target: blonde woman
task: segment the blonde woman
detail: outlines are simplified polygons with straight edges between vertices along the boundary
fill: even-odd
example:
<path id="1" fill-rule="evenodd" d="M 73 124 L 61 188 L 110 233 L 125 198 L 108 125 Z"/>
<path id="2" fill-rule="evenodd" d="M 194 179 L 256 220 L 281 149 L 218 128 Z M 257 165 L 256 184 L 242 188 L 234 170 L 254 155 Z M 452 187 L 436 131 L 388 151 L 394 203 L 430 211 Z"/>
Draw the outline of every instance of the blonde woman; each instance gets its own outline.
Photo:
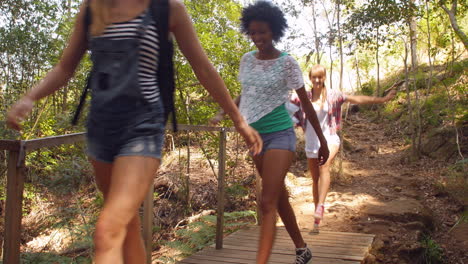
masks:
<path id="1" fill-rule="evenodd" d="M 164 104 L 169 102 L 165 102 L 160 95 L 156 73 L 158 66 L 159 39 L 157 25 L 150 15 L 151 0 L 92 0 L 83 3 L 77 17 L 73 32 L 59 62 L 44 78 L 41 82 L 22 97 L 10 110 L 7 115 L 7 122 L 13 129 L 20 129 L 20 123 L 32 110 L 34 102 L 55 92 L 69 81 L 86 50 L 90 49 L 93 62 L 92 77 L 90 83 L 92 98 L 87 127 L 87 142 L 89 159 L 94 168 L 97 185 L 104 196 L 104 206 L 97 221 L 94 235 L 95 251 L 94 260 L 96 264 L 145 263 L 145 252 L 141 235 L 138 210 L 161 162 L 161 152 L 163 145 L 165 122 Z M 169 0 L 169 31 L 173 33 L 180 49 L 192 66 L 197 78 L 232 119 L 236 128 L 244 138 L 254 154 L 259 153 L 262 147 L 262 142 L 257 132 L 247 125 L 230 96 L 223 81 L 206 56 L 195 33 L 191 20 L 181 0 Z M 91 21 L 89 31 L 86 27 L 85 18 L 90 3 Z"/>
<path id="2" fill-rule="evenodd" d="M 318 230 L 320 222 L 323 218 L 325 209 L 324 205 L 330 184 L 330 166 L 339 150 L 340 143 L 340 139 L 336 132 L 340 129 L 341 119 L 341 107 L 343 103 L 348 102 L 355 104 L 380 104 L 391 100 L 395 97 L 396 91 L 392 90 L 384 97 L 378 97 L 358 95 L 346 95 L 335 89 L 329 89 L 325 87 L 326 73 L 326 69 L 321 65 L 314 65 L 309 73 L 309 77 L 312 83 L 312 90 L 308 95 L 317 114 L 321 128 L 326 139 L 330 153 L 328 161 L 324 165 L 319 165 L 318 152 L 320 148 L 320 143 L 317 139 L 316 133 L 308 121 L 303 127 L 305 130 L 305 149 L 309 168 L 313 181 L 313 195 L 315 207 L 314 220 L 314 229 Z"/>

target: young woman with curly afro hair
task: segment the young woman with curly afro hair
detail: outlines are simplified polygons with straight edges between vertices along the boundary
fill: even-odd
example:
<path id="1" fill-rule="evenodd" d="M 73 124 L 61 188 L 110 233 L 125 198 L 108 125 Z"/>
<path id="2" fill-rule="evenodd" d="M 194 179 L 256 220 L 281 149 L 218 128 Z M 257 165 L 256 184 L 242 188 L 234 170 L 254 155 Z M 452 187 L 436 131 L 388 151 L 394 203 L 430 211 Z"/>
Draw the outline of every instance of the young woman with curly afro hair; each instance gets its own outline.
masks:
<path id="1" fill-rule="evenodd" d="M 272 250 L 276 229 L 276 217 L 277 211 L 296 247 L 296 264 L 311 263 L 312 253 L 304 241 L 298 227 L 293 209 L 289 202 L 289 194 L 284 183 L 285 176 L 292 163 L 296 144 L 296 137 L 291 119 L 285 107 L 290 90 L 295 90 L 302 103 L 308 119 L 313 126 L 323 147 L 319 150 L 319 160 L 321 164 L 325 163 L 329 155 L 326 140 L 320 128 L 315 111 L 307 97 L 301 70 L 296 60 L 291 56 L 277 49 L 275 45 L 283 36 L 288 26 L 283 13 L 278 7 L 267 1 L 257 1 L 243 9 L 241 20 L 241 31 L 251 39 L 257 49 L 243 55 L 240 65 L 239 77 L 242 87 L 241 96 L 236 99 L 241 113 L 249 124 L 260 133 L 264 144 L 261 154 L 253 156 L 257 170 L 262 178 L 261 213 L 262 222 L 257 259 L 257 263 L 267 263 Z M 213 120 L 215 123 L 222 118 L 223 114 L 221 111 Z"/>

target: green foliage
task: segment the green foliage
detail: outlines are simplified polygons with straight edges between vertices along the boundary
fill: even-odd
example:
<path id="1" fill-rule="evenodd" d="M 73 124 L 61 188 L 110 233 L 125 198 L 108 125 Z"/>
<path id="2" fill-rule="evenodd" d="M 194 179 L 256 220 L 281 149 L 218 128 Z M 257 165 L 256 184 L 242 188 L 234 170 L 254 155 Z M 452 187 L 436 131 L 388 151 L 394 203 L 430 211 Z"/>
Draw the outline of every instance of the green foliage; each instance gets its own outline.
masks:
<path id="1" fill-rule="evenodd" d="M 88 257 L 79 257 L 73 258 L 71 257 L 61 256 L 51 253 L 23 253 L 21 256 L 22 262 L 20 263 L 29 264 L 48 264 L 52 263 L 57 264 L 88 264 L 92 263 L 92 260 Z"/>
<path id="2" fill-rule="evenodd" d="M 374 82 L 369 82 L 362 85 L 361 90 L 362 95 L 373 96 L 375 92 L 375 86 Z"/>
<path id="3" fill-rule="evenodd" d="M 403 1 L 387 0 L 383 1 L 377 0 L 371 0 L 353 10 L 351 15 L 344 28 L 347 33 L 353 36 L 356 41 L 360 44 L 373 49 L 390 37 L 388 27 L 395 26 L 399 26 L 403 25 L 406 19 L 415 13 L 415 7 L 408 1 Z"/>
<path id="4" fill-rule="evenodd" d="M 209 216 L 204 216 L 198 221 L 190 223 L 186 228 L 177 230 L 176 232 L 177 240 L 168 242 L 165 244 L 177 250 L 181 253 L 174 258 L 181 258 L 192 254 L 200 250 L 214 242 L 216 231 L 216 216 L 208 215 Z M 256 220 L 256 214 L 252 211 L 243 211 L 239 212 L 224 213 L 225 221 L 225 233 L 231 233 L 243 227 L 253 223 L 252 218 Z M 171 259 L 164 258 L 165 261 L 174 261 L 174 259 L 170 260 Z"/>
<path id="5" fill-rule="evenodd" d="M 468 170 L 468 159 L 467 158 L 457 161 L 456 163 L 448 167 L 444 176 L 445 180 L 444 186 L 446 191 L 454 198 L 462 203 L 468 202 L 468 174 L 466 173 Z"/>
<path id="6" fill-rule="evenodd" d="M 0 42 L 0 97 L 0 115 L 4 113 L 8 107 L 12 104 L 57 63 L 63 48 L 72 28 L 75 14 L 81 1 L 22 1 L 16 0 L 0 4 L 0 20 L 5 22 L 0 25 L 0 34 L 3 38 Z M 82 67 L 80 67 L 74 80 L 66 87 L 49 98 L 41 101 L 24 123 L 23 138 L 34 138 L 40 136 L 63 134 L 63 124 L 58 124 L 55 118 L 59 115 L 65 115 L 70 120 L 68 112 L 69 103 L 78 95 L 83 86 L 84 78 Z"/>
<path id="7" fill-rule="evenodd" d="M 433 264 L 435 264 L 442 263 L 444 254 L 442 249 L 439 244 L 435 241 L 429 236 L 425 236 L 421 242 L 422 245 L 424 249 L 422 257 L 423 261 L 422 263 Z"/>
<path id="8" fill-rule="evenodd" d="M 232 197 L 230 196 L 241 197 L 245 196 L 248 194 L 249 190 L 245 187 L 239 183 L 233 183 L 226 187 L 226 192 L 227 196 Z"/>
<path id="9" fill-rule="evenodd" d="M 32 183 L 39 189 L 43 188 L 57 196 L 61 196 L 65 194 L 77 192 L 84 186 L 90 183 L 92 179 L 92 172 L 84 150 L 84 144 L 76 144 L 72 145 L 64 145 L 48 149 L 42 149 L 29 153 L 26 157 L 26 165 L 28 168 L 28 181 Z"/>
<path id="10" fill-rule="evenodd" d="M 425 102 L 423 106 L 423 110 L 422 115 L 423 113 L 425 123 L 432 127 L 436 127 L 442 124 L 443 118 L 446 114 L 447 108 L 447 101 L 446 96 L 442 93 L 436 93 L 429 97 Z"/>
<path id="11" fill-rule="evenodd" d="M 199 1 L 185 1 L 188 11 L 192 16 L 195 28 L 203 47 L 207 53 L 209 58 L 222 77 L 230 93 L 234 97 L 240 94 L 240 86 L 237 80 L 238 70 L 241 56 L 249 50 L 249 42 L 239 31 L 238 27 L 241 9 L 241 5 L 235 1 L 230 0 L 224 1 L 218 1 L 203 0 Z M 178 111 L 179 118 L 179 122 L 183 123 L 200 124 L 206 124 L 208 119 L 212 117 L 218 109 L 218 106 L 203 87 L 198 82 L 194 75 L 190 66 L 180 52 L 177 52 L 175 59 L 177 78 L 176 106 Z"/>

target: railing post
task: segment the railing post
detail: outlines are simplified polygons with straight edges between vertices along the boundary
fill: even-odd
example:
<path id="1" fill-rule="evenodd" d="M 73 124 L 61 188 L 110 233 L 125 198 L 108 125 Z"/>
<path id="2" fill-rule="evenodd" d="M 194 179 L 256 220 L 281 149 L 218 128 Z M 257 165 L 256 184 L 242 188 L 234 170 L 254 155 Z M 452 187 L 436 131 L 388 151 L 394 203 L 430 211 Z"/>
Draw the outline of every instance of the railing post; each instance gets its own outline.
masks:
<path id="1" fill-rule="evenodd" d="M 219 154 L 218 163 L 218 183 L 217 206 L 217 214 L 216 237 L 216 249 L 222 249 L 223 245 L 223 239 L 224 217 L 224 201 L 225 195 L 224 190 L 225 170 L 226 148 L 226 137 L 227 133 L 225 128 L 222 128 L 220 132 Z"/>
<path id="2" fill-rule="evenodd" d="M 152 264 L 152 243 L 153 215 L 154 187 L 154 183 L 152 180 L 143 205 L 143 236 L 145 244 L 146 256 L 146 264 Z"/>
<path id="3" fill-rule="evenodd" d="M 5 222 L 4 236 L 3 255 L 3 263 L 14 264 L 20 263 L 20 246 L 21 232 L 22 210 L 22 205 L 24 185 L 25 152 L 18 149 L 18 150 L 9 150 L 7 169 L 7 195 L 6 199 Z"/>

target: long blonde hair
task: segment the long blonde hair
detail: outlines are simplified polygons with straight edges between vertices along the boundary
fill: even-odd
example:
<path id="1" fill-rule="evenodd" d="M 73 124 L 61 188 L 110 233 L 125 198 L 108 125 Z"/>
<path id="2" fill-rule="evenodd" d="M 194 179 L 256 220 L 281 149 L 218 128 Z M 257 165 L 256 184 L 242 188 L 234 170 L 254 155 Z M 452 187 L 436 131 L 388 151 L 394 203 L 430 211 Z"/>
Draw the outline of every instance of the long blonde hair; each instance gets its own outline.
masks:
<path id="1" fill-rule="evenodd" d="M 92 36 L 96 36 L 101 35 L 104 30 L 106 26 L 110 24 L 110 9 L 112 5 L 114 0 L 88 0 L 90 7 L 92 15 L 90 28 L 90 32 Z"/>
<path id="2" fill-rule="evenodd" d="M 321 93 L 321 99 L 324 103 L 327 97 L 327 90 L 325 86 L 326 74 L 326 68 L 323 66 L 319 64 L 317 64 L 312 67 L 309 72 L 309 78 L 312 82 L 312 74 L 314 73 L 318 73 L 323 75 L 323 81 Z"/>

